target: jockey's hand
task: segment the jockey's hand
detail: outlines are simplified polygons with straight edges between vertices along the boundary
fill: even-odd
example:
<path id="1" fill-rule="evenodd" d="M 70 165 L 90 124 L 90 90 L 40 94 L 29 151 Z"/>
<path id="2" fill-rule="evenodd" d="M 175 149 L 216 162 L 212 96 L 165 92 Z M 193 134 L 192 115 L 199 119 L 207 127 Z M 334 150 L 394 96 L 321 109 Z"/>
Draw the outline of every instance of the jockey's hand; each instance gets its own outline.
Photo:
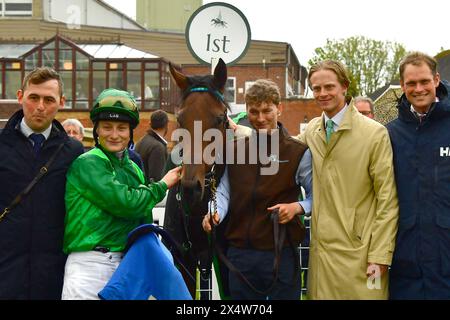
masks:
<path id="1" fill-rule="evenodd" d="M 211 222 L 210 215 L 209 213 L 205 215 L 202 222 L 202 226 L 205 232 L 210 233 L 211 231 L 211 227 L 210 220 Z M 219 223 L 220 219 L 218 214 L 216 211 L 213 216 L 213 221 L 214 225 L 220 224 Z"/>
<path id="2" fill-rule="evenodd" d="M 228 118 L 229 128 L 233 130 L 234 131 L 236 130 L 237 126 L 237 124 L 228 116 L 227 116 Z"/>
<path id="3" fill-rule="evenodd" d="M 164 181 L 169 189 L 175 185 L 177 183 L 178 183 L 181 178 L 181 172 L 182 168 L 183 167 L 179 166 L 167 172 L 165 176 L 160 180 L 163 181 Z"/>
<path id="4" fill-rule="evenodd" d="M 283 203 L 267 208 L 267 210 L 272 211 L 276 209 L 278 209 L 279 213 L 279 223 L 281 224 L 285 224 L 291 221 L 296 215 L 302 214 L 305 212 L 304 211 L 301 205 L 297 202 L 294 202 L 290 203 Z"/>

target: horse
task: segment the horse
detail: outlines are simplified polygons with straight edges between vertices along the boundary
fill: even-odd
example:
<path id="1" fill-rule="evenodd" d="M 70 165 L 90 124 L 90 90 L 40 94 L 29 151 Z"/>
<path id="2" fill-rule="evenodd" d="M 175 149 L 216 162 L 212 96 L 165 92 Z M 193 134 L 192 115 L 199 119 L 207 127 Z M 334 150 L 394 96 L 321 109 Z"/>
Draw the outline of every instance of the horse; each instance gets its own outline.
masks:
<path id="1" fill-rule="evenodd" d="M 224 165 L 213 163 L 207 163 L 202 156 L 198 162 L 199 150 L 202 154 L 210 143 L 202 139 L 205 132 L 210 129 L 219 129 L 222 146 L 226 145 L 226 130 L 228 126 L 228 115 L 229 107 L 223 97 L 224 90 L 227 77 L 227 69 L 224 61 L 220 58 L 213 75 L 193 76 L 187 76 L 170 65 L 169 67 L 171 75 L 182 92 L 181 102 L 177 114 L 178 127 L 187 131 L 191 137 L 190 141 L 182 141 L 182 148 L 175 147 L 172 155 L 178 152 L 182 153 L 183 164 L 181 181 L 178 186 L 170 190 L 167 198 L 164 224 L 164 228 L 181 244 L 184 251 L 181 261 L 187 270 L 181 269 L 183 275 L 191 294 L 195 299 L 196 283 L 192 278 L 196 273 L 196 268 L 200 269 L 201 280 L 200 285 L 201 289 L 209 286 L 209 281 L 212 258 L 208 236 L 203 230 L 201 224 L 203 217 L 208 211 L 208 203 L 211 198 L 215 187 L 224 171 Z M 226 296 L 228 291 L 227 272 L 219 272 L 219 282 L 222 296 Z M 220 224 L 216 230 L 216 237 L 219 243 L 223 245 L 223 235 L 226 224 Z M 195 149 L 195 143 L 193 139 L 201 139 L 201 150 Z M 200 299 L 208 299 L 208 294 L 202 294 Z M 195 128 L 201 122 L 201 132 Z M 220 263 L 216 261 L 216 265 L 223 270 Z M 221 156 L 225 157 L 224 151 Z M 197 134 L 201 133 L 201 138 Z"/>

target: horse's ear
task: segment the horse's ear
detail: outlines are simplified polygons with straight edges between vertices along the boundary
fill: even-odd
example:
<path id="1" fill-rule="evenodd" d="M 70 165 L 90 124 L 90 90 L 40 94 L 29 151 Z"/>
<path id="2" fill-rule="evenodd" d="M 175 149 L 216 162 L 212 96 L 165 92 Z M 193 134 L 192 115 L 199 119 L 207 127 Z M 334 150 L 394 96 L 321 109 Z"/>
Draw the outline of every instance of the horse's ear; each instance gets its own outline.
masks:
<path id="1" fill-rule="evenodd" d="M 172 76 L 175 81 L 180 89 L 184 91 L 185 90 L 187 89 L 188 85 L 188 81 L 186 76 L 182 73 L 178 71 L 173 67 L 171 63 L 169 63 L 169 69 Z"/>
<path id="2" fill-rule="evenodd" d="M 224 90 L 227 79 L 227 68 L 225 63 L 220 57 L 219 61 L 216 66 L 214 72 L 214 83 L 217 88 L 222 91 Z"/>

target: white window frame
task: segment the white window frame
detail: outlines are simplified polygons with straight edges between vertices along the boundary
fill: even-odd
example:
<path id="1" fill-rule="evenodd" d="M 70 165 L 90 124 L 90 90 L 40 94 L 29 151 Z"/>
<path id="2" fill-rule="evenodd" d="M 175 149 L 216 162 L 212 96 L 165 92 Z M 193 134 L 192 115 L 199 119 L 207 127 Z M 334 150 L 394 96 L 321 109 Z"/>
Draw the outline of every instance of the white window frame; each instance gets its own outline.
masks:
<path id="1" fill-rule="evenodd" d="M 7 16 L 32 16 L 33 5 L 33 1 L 31 0 L 0 0 L 1 5 L 1 15 L 2 17 Z M 12 4 L 10 3 L 21 4 L 31 4 L 31 10 L 21 10 L 7 11 L 6 8 L 6 4 Z"/>

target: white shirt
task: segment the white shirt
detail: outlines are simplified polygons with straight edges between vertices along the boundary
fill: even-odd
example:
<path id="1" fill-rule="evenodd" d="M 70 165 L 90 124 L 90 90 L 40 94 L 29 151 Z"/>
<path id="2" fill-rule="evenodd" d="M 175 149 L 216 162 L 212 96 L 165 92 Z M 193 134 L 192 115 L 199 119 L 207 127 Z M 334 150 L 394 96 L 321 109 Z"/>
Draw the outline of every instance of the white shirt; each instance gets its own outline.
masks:
<path id="1" fill-rule="evenodd" d="M 418 117 L 426 115 L 428 113 L 429 109 L 428 110 L 426 113 L 421 113 L 415 110 L 417 109 L 411 104 L 410 109 L 410 110 L 414 115 Z M 435 102 L 439 102 L 439 98 L 437 96 Z"/>
<path id="2" fill-rule="evenodd" d="M 153 131 L 154 133 L 158 135 L 163 142 L 167 145 L 168 143 L 159 133 L 154 130 Z"/>
<path id="3" fill-rule="evenodd" d="M 345 112 L 347 110 L 348 106 L 347 103 L 335 116 L 330 119 L 334 122 L 333 123 L 333 132 L 336 132 L 340 126 L 341 122 L 342 123 Z M 324 113 L 324 117 L 325 125 L 330 118 Z"/>
<path id="4" fill-rule="evenodd" d="M 32 134 L 35 133 L 44 135 L 45 139 L 46 141 L 51 133 L 52 125 L 51 125 L 46 129 L 42 132 L 36 132 L 31 129 L 26 123 L 24 118 L 22 118 L 20 125 L 20 129 L 23 134 L 34 144 L 34 142 L 28 137 Z"/>
<path id="5" fill-rule="evenodd" d="M 298 202 L 302 207 L 306 216 L 310 215 L 312 208 L 312 158 L 310 150 L 307 148 L 302 158 L 297 169 L 295 178 L 297 185 L 304 187 L 306 199 Z M 231 192 L 227 166 L 217 189 L 216 197 L 217 205 L 217 211 L 221 223 L 228 213 Z M 209 211 L 211 211 L 212 206 L 212 202 L 209 202 Z"/>

